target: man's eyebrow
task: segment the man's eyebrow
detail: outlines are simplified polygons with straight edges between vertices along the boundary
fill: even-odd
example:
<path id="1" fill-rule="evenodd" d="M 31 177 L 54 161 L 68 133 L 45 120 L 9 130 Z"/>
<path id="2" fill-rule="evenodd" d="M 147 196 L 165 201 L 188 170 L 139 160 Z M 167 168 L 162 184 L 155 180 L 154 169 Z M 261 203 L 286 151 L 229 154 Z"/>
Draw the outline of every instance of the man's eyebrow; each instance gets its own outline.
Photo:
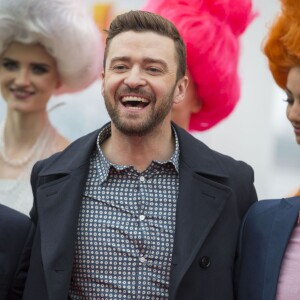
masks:
<path id="1" fill-rule="evenodd" d="M 120 56 L 116 57 L 113 57 L 110 62 L 110 64 L 112 64 L 116 62 L 116 61 L 120 61 L 129 62 L 130 60 L 130 58 L 126 56 Z"/>
<path id="2" fill-rule="evenodd" d="M 163 67 L 167 69 L 168 68 L 167 64 L 164 60 L 152 58 L 150 58 L 147 57 L 142 60 L 146 63 L 154 63 L 162 65 Z"/>
<path id="3" fill-rule="evenodd" d="M 148 57 L 144 57 L 146 58 L 143 58 L 143 63 L 153 63 L 162 65 L 163 67 L 167 69 L 167 64 L 164 60 L 158 59 Z M 130 57 L 126 56 L 118 56 L 111 59 L 110 64 L 112 64 L 118 61 L 128 62 L 131 61 Z"/>

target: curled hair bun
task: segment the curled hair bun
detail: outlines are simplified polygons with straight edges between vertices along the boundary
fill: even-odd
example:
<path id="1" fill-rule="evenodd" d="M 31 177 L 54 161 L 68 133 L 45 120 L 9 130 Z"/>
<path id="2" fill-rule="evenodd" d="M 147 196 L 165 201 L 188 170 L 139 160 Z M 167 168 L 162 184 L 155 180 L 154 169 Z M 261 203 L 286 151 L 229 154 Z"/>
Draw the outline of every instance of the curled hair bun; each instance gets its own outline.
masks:
<path id="1" fill-rule="evenodd" d="M 82 0 L 0 0 L 0 53 L 2 53 L 9 44 L 14 41 L 25 43 L 41 43 L 49 53 L 56 61 L 59 74 L 61 78 L 62 86 L 56 93 L 59 94 L 79 91 L 87 87 L 100 75 L 103 55 L 103 48 L 101 35 L 89 12 L 85 4 Z"/>
<path id="2" fill-rule="evenodd" d="M 143 9 L 152 12 L 159 14 L 173 22 L 181 34 L 186 45 L 187 49 L 187 61 L 188 69 L 197 88 L 198 97 L 202 104 L 199 112 L 191 115 L 191 119 L 189 129 L 198 131 L 207 130 L 228 116 L 232 111 L 238 102 L 240 95 L 240 82 L 238 74 L 238 64 L 240 48 L 239 41 L 239 37 L 244 31 L 254 17 L 251 0 L 164 0 L 149 0 Z"/>
<path id="3" fill-rule="evenodd" d="M 300 2 L 296 0 L 281 0 L 282 9 L 283 13 L 290 17 L 297 18 L 299 18 L 300 14 Z"/>
<path id="4" fill-rule="evenodd" d="M 291 68 L 300 65 L 300 1 L 294 0 L 281 0 L 281 13 L 278 15 L 270 28 L 264 43 L 263 50 L 268 59 L 269 67 L 275 81 L 280 88 L 285 89 L 288 75 Z"/>

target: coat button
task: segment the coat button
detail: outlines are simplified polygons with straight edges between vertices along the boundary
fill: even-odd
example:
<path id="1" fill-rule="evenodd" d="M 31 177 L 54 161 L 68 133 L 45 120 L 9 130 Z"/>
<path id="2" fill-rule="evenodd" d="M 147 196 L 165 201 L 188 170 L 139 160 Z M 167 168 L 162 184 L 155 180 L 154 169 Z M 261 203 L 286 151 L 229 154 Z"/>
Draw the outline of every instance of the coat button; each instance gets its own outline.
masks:
<path id="1" fill-rule="evenodd" d="M 208 256 L 204 256 L 200 259 L 199 263 L 201 268 L 206 269 L 210 267 L 211 262 L 209 257 Z"/>

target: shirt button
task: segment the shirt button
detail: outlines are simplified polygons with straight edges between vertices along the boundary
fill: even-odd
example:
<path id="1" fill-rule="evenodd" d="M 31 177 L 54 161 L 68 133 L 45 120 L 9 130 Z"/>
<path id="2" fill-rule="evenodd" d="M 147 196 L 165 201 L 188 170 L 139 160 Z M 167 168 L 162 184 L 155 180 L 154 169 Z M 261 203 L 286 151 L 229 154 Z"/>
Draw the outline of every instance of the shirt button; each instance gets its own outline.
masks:
<path id="1" fill-rule="evenodd" d="M 144 176 L 140 176 L 140 180 L 141 182 L 145 182 L 145 177 Z"/>
<path id="2" fill-rule="evenodd" d="M 146 262 L 146 258 L 142 256 L 142 257 L 139 258 L 139 261 L 142 263 Z"/>
<path id="3" fill-rule="evenodd" d="M 139 218 L 140 222 L 141 221 L 145 220 L 145 216 L 144 215 L 140 215 Z"/>

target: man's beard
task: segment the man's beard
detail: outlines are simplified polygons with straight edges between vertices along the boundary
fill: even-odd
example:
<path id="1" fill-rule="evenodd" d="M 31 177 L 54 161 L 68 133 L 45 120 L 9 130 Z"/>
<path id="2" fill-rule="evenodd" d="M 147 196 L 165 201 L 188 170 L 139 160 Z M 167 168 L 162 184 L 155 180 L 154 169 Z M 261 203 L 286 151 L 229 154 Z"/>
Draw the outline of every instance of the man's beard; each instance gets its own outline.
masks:
<path id="1" fill-rule="evenodd" d="M 154 130 L 157 126 L 163 122 L 165 118 L 171 110 L 173 103 L 173 97 L 176 84 L 172 89 L 170 94 L 163 99 L 162 100 L 159 106 L 155 106 L 156 100 L 152 94 L 147 94 L 139 88 L 135 89 L 126 88 L 121 91 L 116 93 L 113 106 L 110 101 L 104 89 L 103 95 L 108 113 L 113 123 L 119 131 L 126 135 L 131 136 L 143 136 L 148 134 Z M 149 114 L 144 120 L 135 122 L 133 121 L 134 115 L 130 122 L 124 120 L 120 117 L 118 109 L 118 105 L 123 105 L 119 103 L 119 93 L 126 94 L 133 94 L 143 96 L 151 100 L 149 104 L 152 108 L 149 113 Z"/>

